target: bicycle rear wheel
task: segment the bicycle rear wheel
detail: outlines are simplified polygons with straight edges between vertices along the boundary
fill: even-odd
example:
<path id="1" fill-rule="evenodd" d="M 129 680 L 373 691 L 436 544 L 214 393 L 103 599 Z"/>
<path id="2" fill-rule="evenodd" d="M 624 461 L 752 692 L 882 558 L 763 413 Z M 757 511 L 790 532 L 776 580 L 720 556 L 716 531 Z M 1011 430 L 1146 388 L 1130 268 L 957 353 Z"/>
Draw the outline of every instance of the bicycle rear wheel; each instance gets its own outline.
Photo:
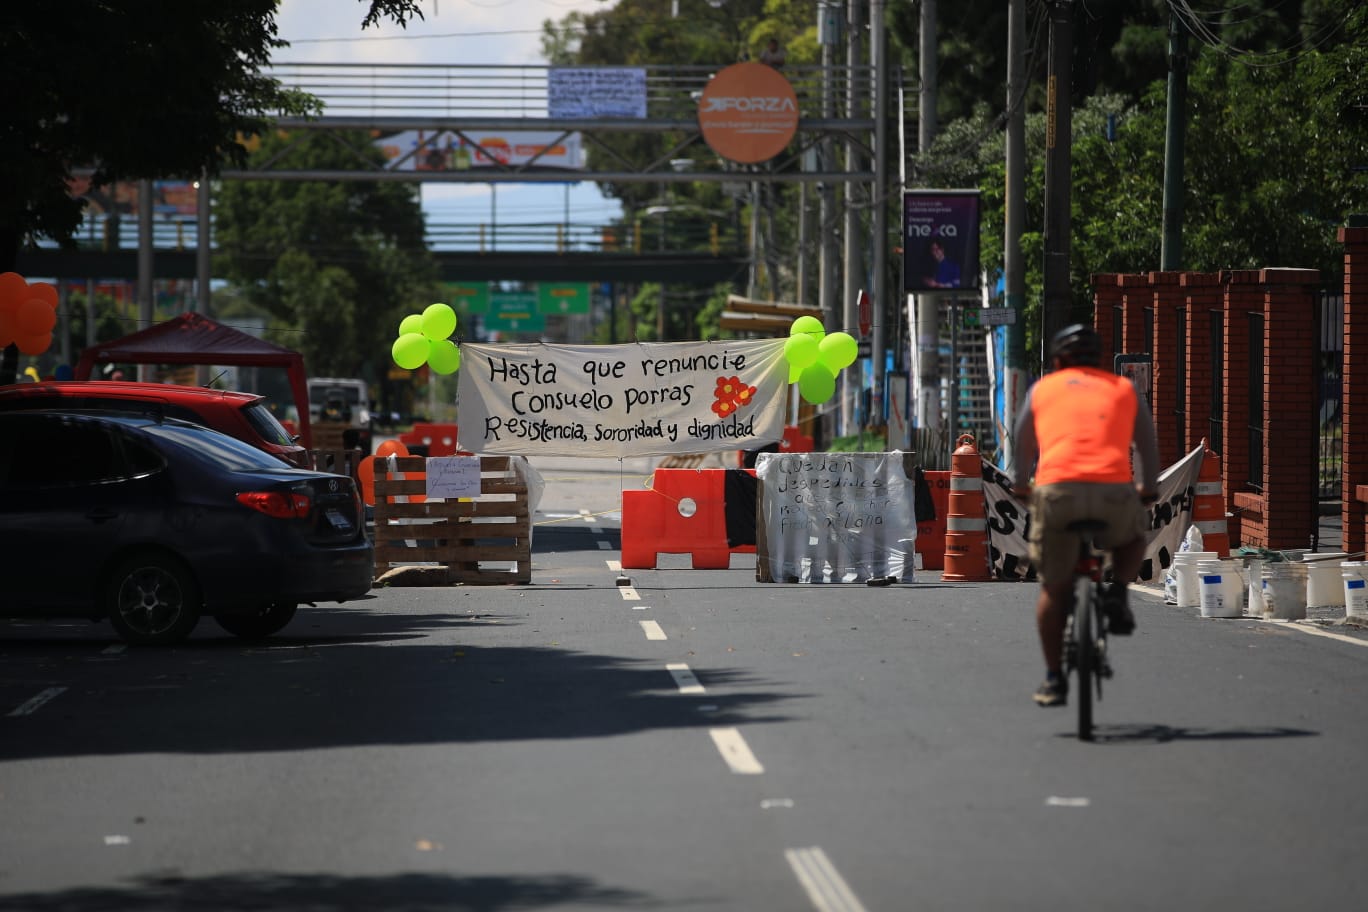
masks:
<path id="1" fill-rule="evenodd" d="M 1075 582 L 1073 631 L 1076 661 L 1077 683 L 1076 701 L 1077 709 L 1077 736 L 1079 740 L 1092 741 L 1094 678 L 1097 672 L 1096 640 L 1094 630 L 1096 588 L 1090 578 L 1081 577 Z"/>

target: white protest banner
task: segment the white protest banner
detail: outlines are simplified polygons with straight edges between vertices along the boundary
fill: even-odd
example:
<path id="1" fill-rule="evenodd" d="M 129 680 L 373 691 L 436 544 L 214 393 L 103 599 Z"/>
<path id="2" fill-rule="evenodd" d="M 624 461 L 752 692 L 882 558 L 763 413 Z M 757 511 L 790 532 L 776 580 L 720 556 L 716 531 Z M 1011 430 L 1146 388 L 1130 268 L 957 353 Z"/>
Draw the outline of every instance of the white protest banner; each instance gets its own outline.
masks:
<path id="1" fill-rule="evenodd" d="M 645 118 L 647 111 L 647 88 L 646 69 L 639 67 L 551 67 L 548 72 L 548 117 L 569 119 L 609 117 L 616 118 Z"/>
<path id="2" fill-rule="evenodd" d="M 785 339 L 749 341 L 609 344 L 605 345 L 509 345 L 461 344 L 458 420 L 462 445 L 481 453 L 610 457 L 702 453 L 735 449 L 755 449 L 783 438 L 789 365 L 784 355 Z"/>
<path id="3" fill-rule="evenodd" d="M 1139 575 L 1141 581 L 1158 581 L 1169 567 L 1190 524 L 1196 485 L 1204 450 L 1198 447 L 1162 473 L 1158 480 L 1159 499 L 1150 509 L 1150 528 L 1145 556 Z M 1028 505 L 1010 493 L 1011 477 L 985 459 L 983 463 L 983 489 L 987 510 L 990 555 L 995 577 L 1001 579 L 1035 579 L 1034 569 L 1029 560 L 1027 539 L 1029 527 Z"/>
<path id="4" fill-rule="evenodd" d="M 905 582 L 912 582 L 916 531 L 913 483 L 907 476 L 901 451 L 888 453 L 823 453 L 759 454 L 755 470 L 761 488 L 759 521 L 763 524 L 765 552 L 770 580 L 782 582 L 857 582 L 891 578 Z"/>

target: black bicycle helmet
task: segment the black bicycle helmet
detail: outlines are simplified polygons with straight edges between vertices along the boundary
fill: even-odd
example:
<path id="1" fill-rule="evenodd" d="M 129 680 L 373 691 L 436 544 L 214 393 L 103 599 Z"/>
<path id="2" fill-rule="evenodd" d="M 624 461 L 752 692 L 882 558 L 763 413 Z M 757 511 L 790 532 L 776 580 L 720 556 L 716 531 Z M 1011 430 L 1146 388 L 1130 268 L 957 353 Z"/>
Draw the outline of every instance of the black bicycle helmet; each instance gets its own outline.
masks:
<path id="1" fill-rule="evenodd" d="M 1059 359 L 1064 366 L 1098 366 L 1101 356 L 1101 338 L 1093 328 L 1084 324 L 1073 324 L 1059 331 L 1053 338 L 1050 348 L 1051 359 Z"/>

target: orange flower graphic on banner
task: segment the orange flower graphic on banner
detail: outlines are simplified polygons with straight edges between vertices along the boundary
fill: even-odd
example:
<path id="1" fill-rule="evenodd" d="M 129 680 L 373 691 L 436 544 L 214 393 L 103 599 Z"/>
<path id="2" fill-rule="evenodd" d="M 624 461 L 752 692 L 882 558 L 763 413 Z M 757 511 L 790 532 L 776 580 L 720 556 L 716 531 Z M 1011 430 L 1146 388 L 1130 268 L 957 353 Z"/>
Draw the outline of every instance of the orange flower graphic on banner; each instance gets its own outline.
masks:
<path id="1" fill-rule="evenodd" d="M 715 401 L 711 408 L 715 413 L 724 418 L 735 413 L 740 407 L 750 404 L 754 398 L 757 388 L 743 382 L 736 376 L 729 377 L 717 377 L 714 394 Z"/>

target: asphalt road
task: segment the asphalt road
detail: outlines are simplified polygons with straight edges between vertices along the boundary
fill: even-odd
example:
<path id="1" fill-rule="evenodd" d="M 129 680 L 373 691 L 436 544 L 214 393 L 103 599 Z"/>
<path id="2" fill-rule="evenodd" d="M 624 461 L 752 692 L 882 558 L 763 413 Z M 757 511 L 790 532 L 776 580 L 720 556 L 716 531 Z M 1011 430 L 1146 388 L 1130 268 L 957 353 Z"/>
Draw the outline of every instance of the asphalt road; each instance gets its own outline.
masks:
<path id="1" fill-rule="evenodd" d="M 540 462 L 546 485 L 535 527 L 531 586 L 378 589 L 362 602 L 306 608 L 277 639 L 246 645 L 206 622 L 178 649 L 123 649 L 104 624 L 0 622 L 0 910 L 390 910 L 639 909 L 684 910 L 1287 909 L 1354 908 L 1368 892 L 1368 819 L 1358 787 L 1368 755 L 1368 636 L 1339 624 L 1204 619 L 1140 590 L 1137 635 L 1112 641 L 1116 673 L 1097 708 L 1098 742 L 1076 741 L 1072 709 L 1037 709 L 1029 697 L 1041 674 L 1028 583 L 942 583 L 936 571 L 891 587 L 756 584 L 753 556 L 735 554 L 730 571 L 695 571 L 674 554 L 616 586 L 620 490 L 640 484 L 650 466 Z"/>

